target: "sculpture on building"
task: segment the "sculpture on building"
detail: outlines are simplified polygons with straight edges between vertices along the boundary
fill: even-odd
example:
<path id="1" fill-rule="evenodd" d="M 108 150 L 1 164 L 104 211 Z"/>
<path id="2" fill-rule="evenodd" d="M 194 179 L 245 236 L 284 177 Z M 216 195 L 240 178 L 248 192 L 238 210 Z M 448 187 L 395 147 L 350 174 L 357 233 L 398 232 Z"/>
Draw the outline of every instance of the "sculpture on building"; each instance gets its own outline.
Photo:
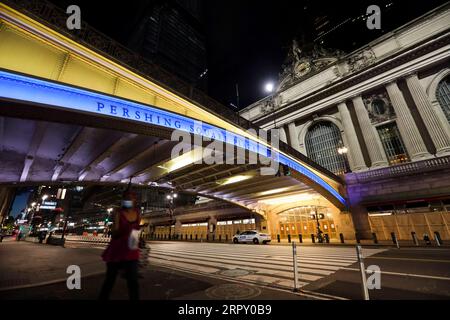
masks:
<path id="1" fill-rule="evenodd" d="M 396 116 L 395 112 L 393 108 L 387 92 L 381 92 L 368 96 L 363 99 L 371 121 L 374 125 L 375 124 L 381 123 L 395 118 Z"/>
<path id="2" fill-rule="evenodd" d="M 294 39 L 291 46 L 286 60 L 282 67 L 283 69 L 282 73 L 280 74 L 279 89 L 280 90 L 300 80 L 309 74 L 315 72 L 322 70 L 332 63 L 336 62 L 344 53 L 338 50 L 330 51 L 317 44 L 308 44 L 300 45 L 298 41 Z"/>
<path id="3" fill-rule="evenodd" d="M 375 54 L 372 49 L 368 49 L 363 51 L 349 57 L 347 61 L 348 67 L 348 72 L 350 73 L 358 71 L 372 64 L 376 61 L 376 57 Z"/>

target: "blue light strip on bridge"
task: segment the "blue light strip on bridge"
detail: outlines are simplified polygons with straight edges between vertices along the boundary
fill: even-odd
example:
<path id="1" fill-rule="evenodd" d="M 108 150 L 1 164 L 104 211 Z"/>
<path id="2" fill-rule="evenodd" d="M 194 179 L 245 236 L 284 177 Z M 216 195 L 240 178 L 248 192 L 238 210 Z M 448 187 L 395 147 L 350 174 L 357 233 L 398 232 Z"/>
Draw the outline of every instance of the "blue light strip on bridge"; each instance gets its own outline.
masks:
<path id="1" fill-rule="evenodd" d="M 259 144 L 255 141 L 214 126 L 174 113 L 159 109 L 155 107 L 137 103 L 123 99 L 51 82 L 8 72 L 0 71 L 0 97 L 49 105 L 65 109 L 145 123 L 196 134 L 238 146 L 270 158 L 271 150 Z M 286 156 L 275 151 L 272 156 L 278 161 L 299 172 L 325 189 L 346 207 L 346 200 L 325 181 L 316 174 L 298 162 L 293 160 Z"/>

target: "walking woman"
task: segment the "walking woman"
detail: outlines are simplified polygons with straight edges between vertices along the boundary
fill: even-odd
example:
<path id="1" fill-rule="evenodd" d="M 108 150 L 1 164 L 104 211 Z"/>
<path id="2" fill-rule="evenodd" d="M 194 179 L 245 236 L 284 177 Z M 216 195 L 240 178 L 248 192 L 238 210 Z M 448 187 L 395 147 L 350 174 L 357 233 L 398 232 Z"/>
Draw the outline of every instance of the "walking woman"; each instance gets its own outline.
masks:
<path id="1" fill-rule="evenodd" d="M 137 207 L 137 197 L 133 192 L 127 191 L 123 195 L 122 205 L 120 210 L 115 213 L 114 223 L 112 227 L 112 236 L 109 245 L 102 255 L 103 260 L 106 262 L 107 266 L 106 278 L 103 284 L 99 298 L 101 300 L 105 300 L 109 299 L 112 290 L 119 271 L 123 271 L 127 281 L 129 296 L 130 300 L 139 300 L 138 272 L 139 252 L 140 213 Z"/>

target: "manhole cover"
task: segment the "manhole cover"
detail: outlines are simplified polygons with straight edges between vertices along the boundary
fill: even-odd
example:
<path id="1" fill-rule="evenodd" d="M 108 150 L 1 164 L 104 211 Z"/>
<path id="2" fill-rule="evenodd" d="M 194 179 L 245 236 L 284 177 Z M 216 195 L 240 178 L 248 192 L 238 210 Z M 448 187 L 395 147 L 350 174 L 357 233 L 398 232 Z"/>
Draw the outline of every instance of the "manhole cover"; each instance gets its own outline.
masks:
<path id="1" fill-rule="evenodd" d="M 207 296 L 213 299 L 222 300 L 232 300 L 251 299 L 256 297 L 261 294 L 261 290 L 256 287 L 238 284 L 224 284 L 216 286 L 207 289 L 205 292 Z"/>
<path id="2" fill-rule="evenodd" d="M 230 270 L 226 270 L 221 272 L 220 274 L 223 275 L 227 276 L 234 277 L 244 276 L 249 274 L 249 271 L 241 269 L 232 269 Z"/>

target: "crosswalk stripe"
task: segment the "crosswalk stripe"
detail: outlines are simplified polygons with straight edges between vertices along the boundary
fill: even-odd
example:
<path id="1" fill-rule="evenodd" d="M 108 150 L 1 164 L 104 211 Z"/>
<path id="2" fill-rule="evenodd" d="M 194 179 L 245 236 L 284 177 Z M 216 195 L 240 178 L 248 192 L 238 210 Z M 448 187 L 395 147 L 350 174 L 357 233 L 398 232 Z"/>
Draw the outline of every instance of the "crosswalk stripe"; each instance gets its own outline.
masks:
<path id="1" fill-rule="evenodd" d="M 347 260 L 354 260 L 356 255 L 354 251 L 352 254 L 346 255 L 340 255 L 318 254 L 312 254 L 301 252 L 296 254 L 300 257 L 307 256 L 307 257 L 322 258 L 331 260 L 335 259 L 340 261 Z M 279 255 L 281 254 L 271 255 L 270 253 L 258 254 L 251 252 L 237 252 L 249 256 L 256 256 L 260 257 L 261 256 L 281 258 L 290 259 L 292 258 L 292 254 Z M 202 250 L 203 253 L 220 254 L 230 254 L 235 255 L 238 253 L 235 251 L 228 251 L 222 250 L 219 252 L 216 251 Z M 199 252 L 194 250 L 188 250 L 194 252 Z"/>
<path id="2" fill-rule="evenodd" d="M 333 260 L 310 258 L 303 256 L 301 256 L 297 258 L 301 263 L 302 261 L 306 262 L 310 261 L 316 263 L 314 264 L 319 264 L 328 265 L 332 263 L 339 266 L 346 266 L 354 262 L 355 258 L 353 260 L 349 260 L 344 262 L 341 262 L 341 260 Z M 208 255 L 203 255 L 196 252 L 188 251 L 170 251 L 172 252 L 176 252 L 180 254 L 185 254 L 199 255 L 203 256 L 208 257 Z M 232 257 L 236 257 L 236 255 L 230 255 L 214 253 L 213 255 L 216 256 L 221 256 L 225 258 Z M 266 261 L 270 260 L 274 260 L 278 262 L 281 259 L 272 259 L 260 256 L 253 256 L 254 258 L 258 258 L 263 259 Z M 289 259 L 281 260 L 281 261 L 292 262 L 292 255 Z M 165 254 L 165 251 L 151 250 L 155 252 L 160 252 L 161 254 Z"/>
<path id="3" fill-rule="evenodd" d="M 235 266 L 242 270 L 253 271 L 257 273 L 255 274 L 266 275 L 268 270 L 272 276 L 277 276 L 278 280 L 283 279 L 287 279 L 292 278 L 292 270 L 289 272 L 284 271 L 280 271 L 272 269 L 260 268 L 247 265 L 242 265 L 231 263 L 227 263 L 227 267 Z M 323 277 L 321 276 L 317 276 L 303 273 L 299 273 L 300 280 L 315 281 Z M 223 267 L 223 263 L 216 262 L 212 262 L 205 260 L 200 261 L 200 265 L 211 267 Z M 164 259 L 170 261 L 175 261 L 179 264 L 184 262 L 187 266 L 191 266 L 191 260 L 187 259 L 174 257 Z"/>
<path id="4" fill-rule="evenodd" d="M 302 259 L 298 258 L 299 265 L 306 264 L 308 268 L 325 270 L 331 270 L 335 271 L 339 269 L 339 266 L 321 265 L 317 265 L 309 263 L 309 262 Z M 288 260 L 283 260 L 271 259 L 263 258 L 266 263 L 273 260 L 274 262 L 273 264 L 289 266 L 292 266 L 292 258 Z M 255 260 L 250 260 L 243 258 L 237 258 L 233 256 L 213 255 L 216 257 L 223 257 L 229 260 L 238 260 L 244 262 L 251 262 Z M 196 253 L 192 253 L 182 252 L 184 255 L 188 255 L 200 257 L 211 257 L 202 254 Z M 167 252 L 154 250 L 153 252 L 157 253 L 161 253 L 163 255 L 168 254 Z M 176 252 L 171 251 L 171 253 L 176 253 L 178 256 L 181 252 Z M 350 265 L 353 261 L 349 263 Z M 349 264 L 347 262 L 346 266 Z"/>
<path id="5" fill-rule="evenodd" d="M 242 262 L 245 262 L 245 265 L 249 266 L 253 266 L 261 269 L 272 270 L 272 272 L 276 272 L 278 270 L 285 270 L 290 271 L 290 276 L 292 276 L 293 269 L 292 265 L 280 264 L 271 264 L 264 267 L 260 263 L 252 262 L 247 260 L 243 261 L 235 259 L 228 259 L 227 265 L 238 265 L 238 266 L 242 265 Z M 333 273 L 332 271 L 313 269 L 303 267 L 299 267 L 299 272 L 325 275 L 329 275 Z M 203 261 L 220 262 L 220 265 L 224 266 L 223 260 L 218 258 L 210 257 L 204 257 Z M 175 254 L 169 254 L 165 253 L 164 256 L 171 257 L 167 259 L 183 259 L 187 261 L 194 261 L 191 259 L 178 258 L 180 257 Z M 241 261 L 241 264 L 229 261 L 231 261 Z M 159 256 L 149 255 L 155 257 Z"/>
<path id="6" fill-rule="evenodd" d="M 173 243 L 152 243 L 149 258 L 149 262 L 169 268 L 177 268 L 190 272 L 203 272 L 213 277 L 222 277 L 225 270 L 246 270 L 242 275 L 230 276 L 225 277 L 244 280 L 257 284 L 262 284 L 274 287 L 293 289 L 293 276 L 292 255 L 289 247 L 270 247 L 266 246 L 254 247 L 249 247 L 230 245 L 183 243 Z M 357 262 L 356 251 L 348 248 L 340 248 L 302 247 L 297 257 L 299 268 L 299 279 L 301 287 L 330 275 Z M 367 249 L 363 251 L 365 257 L 384 251 L 384 249 Z"/>

